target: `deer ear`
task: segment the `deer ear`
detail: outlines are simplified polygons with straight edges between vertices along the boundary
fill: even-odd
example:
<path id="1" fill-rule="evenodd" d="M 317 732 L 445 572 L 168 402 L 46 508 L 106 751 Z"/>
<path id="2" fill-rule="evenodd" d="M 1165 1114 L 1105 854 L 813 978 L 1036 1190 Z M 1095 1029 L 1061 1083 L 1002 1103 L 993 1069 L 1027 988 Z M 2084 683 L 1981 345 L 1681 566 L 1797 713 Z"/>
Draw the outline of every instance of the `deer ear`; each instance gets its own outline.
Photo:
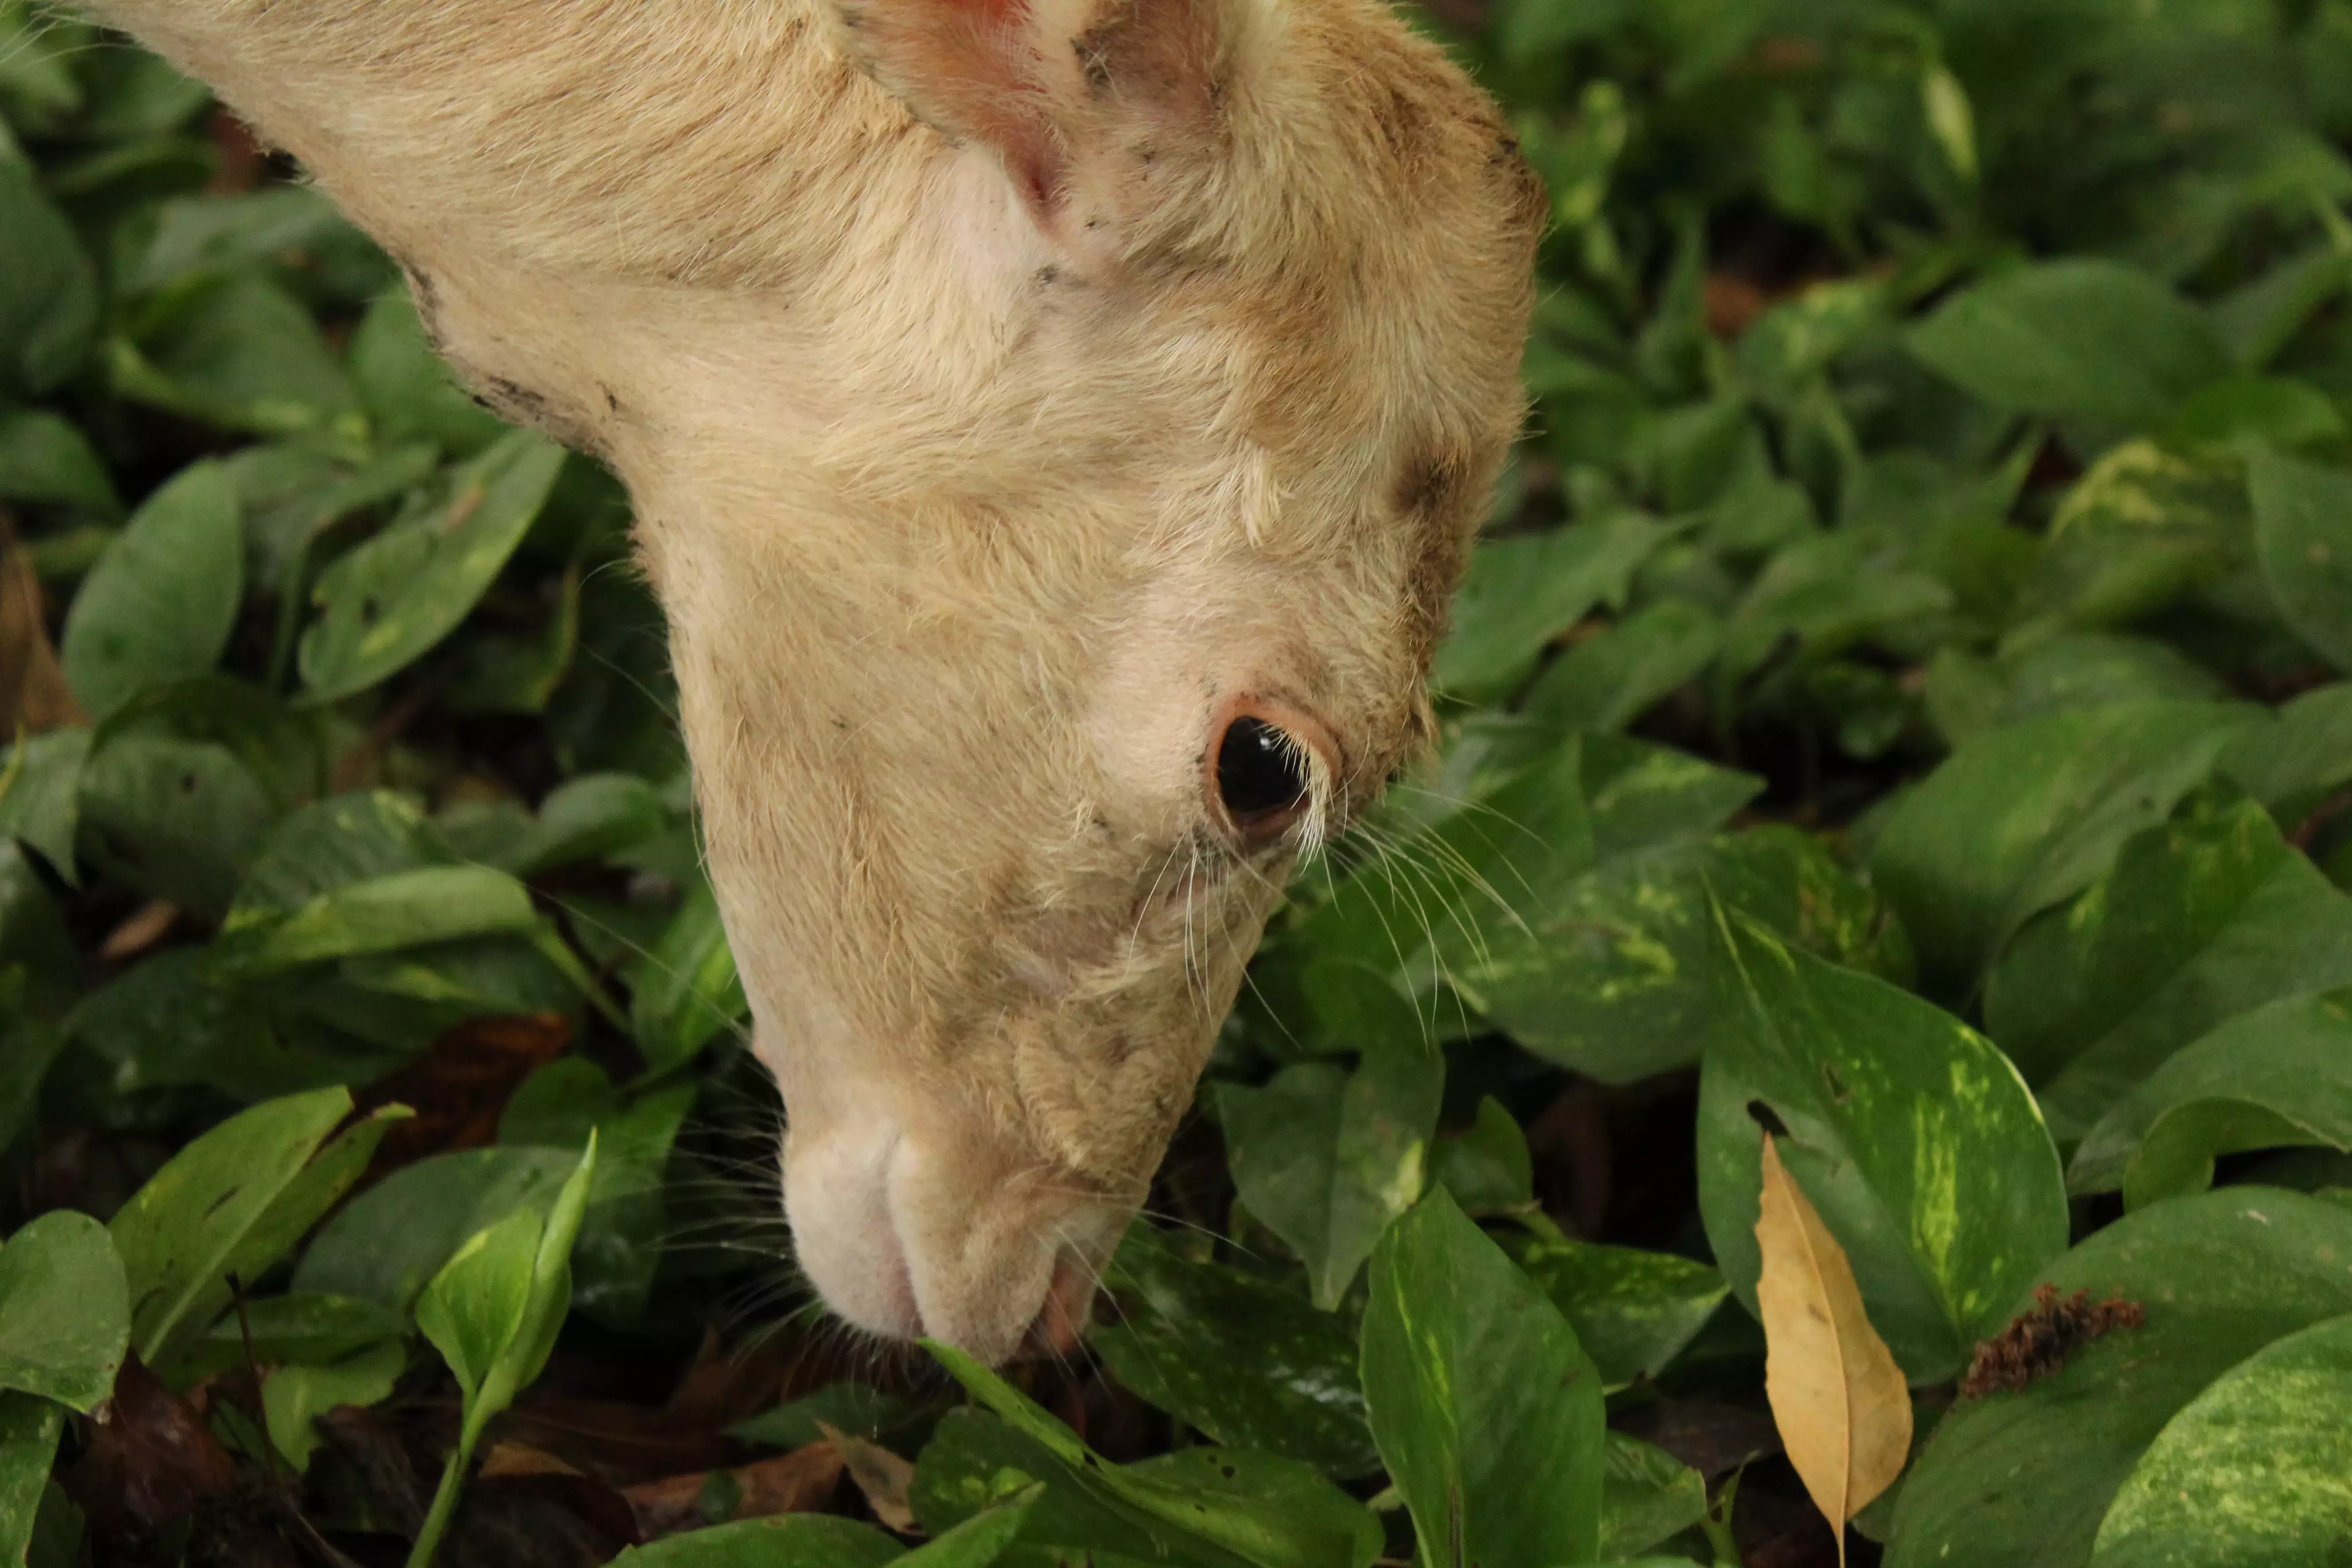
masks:
<path id="1" fill-rule="evenodd" d="M 831 7 L 852 56 L 921 120 L 951 137 L 992 147 L 1041 221 L 1051 221 L 1083 163 L 1098 152 L 1116 122 L 1141 114 L 1156 120 L 1206 118 L 1214 99 L 1225 0 L 835 0 Z"/>

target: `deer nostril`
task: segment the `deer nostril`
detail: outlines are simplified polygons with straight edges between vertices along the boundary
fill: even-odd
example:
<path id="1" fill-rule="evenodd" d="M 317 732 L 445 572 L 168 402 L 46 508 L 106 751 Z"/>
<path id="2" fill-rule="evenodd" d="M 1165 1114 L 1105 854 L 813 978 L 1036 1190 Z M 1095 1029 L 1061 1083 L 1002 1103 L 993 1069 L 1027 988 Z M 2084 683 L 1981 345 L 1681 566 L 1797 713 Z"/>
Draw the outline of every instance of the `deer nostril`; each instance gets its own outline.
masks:
<path id="1" fill-rule="evenodd" d="M 1066 1356 L 1076 1348 L 1088 1321 L 1097 1289 L 1096 1273 L 1074 1254 L 1066 1250 L 1058 1257 L 1045 1301 L 1025 1339 L 1034 1353 Z"/>

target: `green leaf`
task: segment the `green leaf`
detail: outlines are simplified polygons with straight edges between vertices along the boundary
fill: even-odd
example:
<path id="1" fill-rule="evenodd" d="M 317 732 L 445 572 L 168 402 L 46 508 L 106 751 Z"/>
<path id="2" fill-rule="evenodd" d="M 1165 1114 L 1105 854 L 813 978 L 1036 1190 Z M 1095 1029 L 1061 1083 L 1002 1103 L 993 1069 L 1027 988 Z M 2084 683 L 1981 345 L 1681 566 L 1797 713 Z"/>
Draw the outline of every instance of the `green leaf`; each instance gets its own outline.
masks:
<path id="1" fill-rule="evenodd" d="M 52 1401 L 20 1393 L 0 1392 L 0 1562 L 12 1564 L 25 1562 L 63 1426 L 64 1408 Z"/>
<path id="2" fill-rule="evenodd" d="M 1506 1235 L 1501 1245 L 1566 1318 L 1605 1383 L 1613 1388 L 1661 1373 L 1702 1331 L 1730 1292 L 1717 1269 L 1676 1255 L 1535 1235 Z"/>
<path id="3" fill-rule="evenodd" d="M 1369 1513 L 1316 1472 L 1293 1461 L 1236 1450 L 1193 1448 L 1125 1468 L 1107 1464 L 1065 1426 L 995 1374 L 953 1348 L 926 1341 L 924 1345 L 1004 1426 L 1029 1478 L 1046 1480 L 1055 1498 L 1034 1516 L 1027 1538 L 1042 1544 L 1092 1547 L 1104 1525 L 1119 1533 L 1109 1550 L 1134 1548 L 1136 1555 L 1221 1568 L 1245 1563 L 1262 1568 L 1367 1568 L 1379 1550 L 1379 1530 Z M 939 1530 L 996 1500 L 992 1487 L 972 1488 L 969 1471 L 952 1485 L 928 1488 L 927 1527 Z M 1062 1526 L 1077 1521 L 1089 1540 L 1059 1540 Z"/>
<path id="4" fill-rule="evenodd" d="M 1118 1310 L 1116 1321 L 1094 1328 L 1087 1342 L 1117 1378 L 1133 1392 L 1224 1445 L 1260 1449 L 1304 1462 L 1343 1480 L 1376 1470 L 1380 1459 L 1366 1423 L 1353 1334 L 1344 1321 L 1285 1289 L 1233 1268 L 1177 1257 L 1147 1226 L 1131 1230 L 1108 1276 Z"/>
<path id="5" fill-rule="evenodd" d="M 476 403 L 454 381 L 447 367 L 427 342 L 405 283 L 386 291 L 373 302 L 352 338 L 351 372 L 382 440 L 425 439 L 460 458 L 476 456 L 507 434 L 509 426 Z"/>
<path id="6" fill-rule="evenodd" d="M 1441 1192 L 1432 1194 L 1383 1237 L 1374 1257 L 1360 1348 L 1364 1389 L 1380 1451 L 1413 1518 L 1423 1568 L 1479 1563 L 1511 1568 L 1591 1562 L 1600 1548 L 1605 1417 L 1601 1377 L 1557 1308 Z"/>
<path id="7" fill-rule="evenodd" d="M 1949 300 L 1907 335 L 1909 350 L 1936 371 L 2003 412 L 2088 421 L 2136 430 L 2155 427 L 2185 398 L 2232 372 L 2230 358 L 2205 316 L 2154 277 L 2111 261 L 2071 258 L 2021 266 L 1997 275 Z"/>
<path id="8" fill-rule="evenodd" d="M 2137 623 L 2197 595 L 2211 593 L 2254 561 L 2253 525 L 2242 460 L 2229 451 L 2179 452 L 2148 440 L 2124 442 L 2103 456 L 2061 501 L 2047 538 L 2021 592 L 2020 612 L 2077 626 L 2098 628 Z"/>
<path id="9" fill-rule="evenodd" d="M 65 506 L 102 518 L 119 517 L 121 507 L 110 477 L 96 452 L 78 427 L 52 414 L 34 409 L 0 414 L 0 499 Z"/>
<path id="10" fill-rule="evenodd" d="M 1485 542 L 1476 549 L 1454 610 L 1455 631 L 1437 653 L 1432 677 L 1441 689 L 1463 697 L 1497 696 L 1527 671 L 1549 642 L 1600 605 L 1622 606 L 1633 574 L 1670 532 L 1663 524 L 1638 513 L 1625 512 L 1554 531 Z"/>
<path id="11" fill-rule="evenodd" d="M 2352 780 L 2352 682 L 2339 682 L 2305 692 L 2273 710 L 2274 723 L 2250 730 L 2222 755 L 2221 773 L 2268 808 L 2285 828 L 2298 824 L 2336 789 Z"/>
<path id="12" fill-rule="evenodd" d="M 535 1209 L 520 1209 L 467 1240 L 434 1278 L 416 1306 L 417 1328 L 446 1359 L 465 1394 L 465 1424 L 452 1468 L 462 1474 L 464 1460 L 489 1419 L 501 1413 L 543 1370 L 572 1300 L 571 1251 L 582 1220 L 596 1161 L 596 1143 L 593 1136 L 543 1218 Z"/>
<path id="13" fill-rule="evenodd" d="M 1705 1479 L 1660 1448 L 1612 1431 L 1605 1438 L 1600 1557 L 1604 1561 L 1633 1558 L 1696 1525 L 1709 1509 Z"/>
<path id="14" fill-rule="evenodd" d="M 632 1027 L 650 1074 L 657 1075 L 692 1059 L 711 1041 L 736 1026 L 749 1010 L 713 891 L 699 877 L 688 883 L 679 910 L 649 952 L 630 965 Z"/>
<path id="15" fill-rule="evenodd" d="M 2079 892 L 2105 872 L 2124 839 L 2168 815 L 2174 804 L 2209 777 L 2222 749 L 2254 719 L 2253 710 L 2229 705 L 2166 701 L 2048 713 L 1971 740 L 1895 806 L 1872 856 L 1874 877 L 1916 943 L 1923 980 L 1931 994 L 1963 992 L 1976 982 L 2026 920 Z"/>
<path id="16" fill-rule="evenodd" d="M 1523 712 L 1571 730 L 1619 731 L 1679 688 L 1697 679 L 1716 657 L 1724 637 L 1720 619 L 1706 608 L 1679 598 L 1668 598 L 1642 608 L 1602 633 L 1570 647 L 1538 677 L 1521 705 Z"/>
<path id="17" fill-rule="evenodd" d="M 1973 1342 L 1997 1331 L 2012 1300 L 2068 1240 L 2068 1214 L 2057 1154 L 2021 1079 L 1990 1041 L 1913 995 L 1792 950 L 1751 922 L 1721 915 L 1717 1007 L 1703 1070 L 1699 1115 L 1699 1200 L 1708 1238 L 1730 1287 L 1755 1314 L 1762 1133 L 1757 1106 L 1788 1131 L 1779 1142 L 1787 1166 L 1846 1252 L 1873 1323 L 1912 1382 L 1934 1382 L 1959 1371 Z"/>
<path id="18" fill-rule="evenodd" d="M 2166 433 L 2166 441 L 2176 446 L 2230 446 L 2248 437 L 2288 449 L 2330 442 L 2352 434 L 2342 413 L 2326 395 L 2307 382 L 2284 377 L 2239 377 L 2215 384 L 2189 399 L 2178 410 Z"/>
<path id="19" fill-rule="evenodd" d="M 2344 1417 L 2352 1405 L 2352 1315 L 2334 1318 L 2273 1342 L 2214 1381 L 2168 1422 L 2116 1496 L 2098 1530 L 2090 1568 L 2168 1568 L 2204 1563 L 2278 1568 L 2329 1563 L 2352 1537 L 2352 1426 Z"/>
<path id="20" fill-rule="evenodd" d="M 541 511 L 564 459 L 562 449 L 532 434 L 516 431 L 452 472 L 450 496 L 435 512 L 395 524 L 344 556 L 320 576 L 315 593 L 321 616 L 303 636 L 298 658 L 302 679 L 314 699 L 329 701 L 374 686 L 425 653 L 455 629 L 494 580 Z"/>
<path id="21" fill-rule="evenodd" d="M 0 1387 L 50 1398 L 86 1415 L 111 1393 L 115 1374 L 129 1344 L 130 1321 L 123 1266 L 104 1226 L 86 1215 L 58 1210 L 32 1220 L 0 1247 Z"/>
<path id="22" fill-rule="evenodd" d="M 79 839 L 94 865 L 142 890 L 207 916 L 224 910 L 231 897 L 246 857 L 276 813 L 268 789 L 236 752 L 223 744 L 151 732 L 101 731 L 79 767 L 77 807 Z"/>
<path id="23" fill-rule="evenodd" d="M 2352 670 L 2352 473 L 2262 450 L 2251 459 L 2249 474 L 2261 567 L 2278 609 L 2296 633 L 2340 670 Z"/>
<path id="24" fill-rule="evenodd" d="M 1243 1203 L 1307 1265 L 1314 1304 L 1328 1310 L 1344 1295 L 1386 1226 L 1421 1197 L 1444 1085 L 1444 1059 L 1433 1049 L 1370 1052 L 1353 1073 L 1322 1061 L 1288 1067 L 1263 1088 L 1217 1085 L 1218 1119 L 1225 1132 L 1233 1177 Z"/>
<path id="25" fill-rule="evenodd" d="M 2217 1154 L 2300 1144 L 2352 1149 L 2352 994 L 2288 998 L 2240 1016 L 2173 1055 L 2086 1133 L 2069 1168 L 2069 1188 L 2079 1194 L 2122 1189 L 2130 1206 L 2204 1190 L 2211 1184 Z"/>
<path id="26" fill-rule="evenodd" d="M 431 840 L 420 805 L 413 797 L 386 790 L 337 795 L 298 809 L 271 828 L 254 856 L 224 925 L 230 934 L 292 914 L 346 887 L 435 865 L 444 858 Z"/>
<path id="27" fill-rule="evenodd" d="M 2145 1328 L 2111 1334 L 2074 1351 L 2061 1370 L 2014 1391 L 1961 1403 L 1943 1419 L 1902 1486 L 1885 1562 L 1888 1568 L 2086 1568 L 2102 1516 L 2142 1456 L 2173 1415 L 2229 1368 L 2276 1339 L 2352 1310 L 2352 1211 L 2288 1192 L 2234 1188 L 2149 1207 L 2100 1231 L 2053 1264 L 2042 1279 L 2063 1294 L 2086 1289 L 2095 1301 L 2118 1297 L 2145 1306 Z"/>
<path id="28" fill-rule="evenodd" d="M 145 689 L 205 675 L 216 666 L 235 625 L 243 597 L 243 543 L 237 501 L 219 465 L 205 461 L 184 470 L 140 508 L 84 582 L 68 610 L 59 655 L 64 669 L 83 706 L 101 721 Z"/>
<path id="29" fill-rule="evenodd" d="M 673 818 L 656 788 L 639 777 L 624 773 L 594 773 L 569 780 L 544 797 L 536 821 L 520 842 L 509 847 L 500 863 L 519 876 L 533 877 L 562 867 L 603 858 L 635 847 L 668 827 Z M 707 961 L 710 949 L 708 926 L 698 926 L 689 951 L 678 952 L 693 965 Z M 686 1005 L 682 997 L 648 1004 L 663 1011 Z M 683 1020 L 655 1025 L 656 1032 L 681 1027 Z M 716 1005 L 723 988 L 707 992 Z"/>
<path id="30" fill-rule="evenodd" d="M 71 728 L 18 739 L 0 773 L 0 833 L 37 850 L 69 886 L 79 885 L 74 845 L 78 832 L 80 777 L 92 743 L 91 731 Z"/>
<path id="31" fill-rule="evenodd" d="M 34 168 L 27 163 L 0 155 L 0 400 L 43 395 L 60 385 L 85 361 L 100 312 L 95 275 L 67 219 L 40 190 Z"/>
<path id="32" fill-rule="evenodd" d="M 864 1383 L 845 1381 L 828 1384 L 813 1394 L 726 1428 L 728 1436 L 782 1449 L 796 1448 L 824 1438 L 823 1426 L 829 1426 L 846 1435 L 877 1441 L 911 1425 L 920 1415 L 919 1408 L 896 1394 L 884 1393 Z"/>
<path id="33" fill-rule="evenodd" d="M 389 1397 L 408 1360 L 404 1345 L 388 1341 L 327 1365 L 296 1364 L 277 1366 L 268 1373 L 261 1387 L 265 1421 L 269 1440 L 298 1474 L 307 1471 L 310 1459 L 321 1440 L 313 1426 L 313 1418 L 341 1405 L 373 1406 Z"/>
<path id="34" fill-rule="evenodd" d="M 2283 839 L 2267 814 L 2252 802 L 2215 795 L 2195 800 L 2172 820 L 2147 829 L 2126 843 L 2113 869 L 2070 904 L 2028 925 L 1993 975 L 1985 998 L 1988 1026 L 2040 1089 L 2042 1109 L 2059 1139 L 2071 1143 L 2179 1050 L 2235 1016 L 2272 999 L 2352 985 L 2352 903 Z"/>
<path id="35" fill-rule="evenodd" d="M 109 374 L 115 391 L 125 398 L 215 426 L 269 435 L 324 428 L 356 406 L 350 383 L 307 309 L 278 284 L 257 273 L 236 273 L 173 293 L 159 310 L 143 315 L 135 341 L 118 337 L 110 344 Z"/>
<path id="36" fill-rule="evenodd" d="M 394 1106 L 361 1121 L 329 1143 L 328 1136 L 352 1110 L 351 1096 L 341 1089 L 330 1089 L 259 1104 L 216 1126 L 181 1149 L 117 1214 L 110 1226 L 127 1274 L 134 1349 L 142 1361 L 161 1371 L 179 1347 L 203 1331 L 230 1299 L 229 1275 L 251 1281 L 286 1255 L 362 1172 L 391 1121 L 408 1112 Z"/>
<path id="37" fill-rule="evenodd" d="M 403 1168 L 355 1197 L 319 1233 L 298 1265 L 292 1286 L 297 1291 L 352 1297 L 404 1313 L 462 1244 L 502 1217 L 526 1208 L 544 1215 L 577 1162 L 571 1149 L 509 1146 L 441 1153 Z"/>
<path id="38" fill-rule="evenodd" d="M 611 1568 L 875 1568 L 903 1560 L 904 1548 L 879 1531 L 851 1520 L 820 1514 L 800 1513 L 740 1521 L 686 1532 L 622 1552 Z"/>
<path id="39" fill-rule="evenodd" d="M 1042 1484 L 1026 1488 L 898 1560 L 912 1568 L 986 1568 L 1003 1556 L 1018 1537 L 1044 1491 Z"/>
<path id="40" fill-rule="evenodd" d="M 1508 1110 L 1490 1096 L 1482 1099 L 1475 1124 L 1462 1132 L 1440 1136 L 1431 1168 L 1430 1183 L 1446 1187 L 1465 1211 L 1475 1217 L 1528 1209 L 1534 1205 L 1532 1160 L 1523 1131 Z"/>
<path id="41" fill-rule="evenodd" d="M 230 275 L 265 268 L 285 253 L 312 251 L 351 233 L 349 224 L 322 192 L 306 185 L 271 184 L 252 191 L 181 197 L 163 203 L 158 211 L 152 237 L 117 285 L 128 293 L 152 293 L 203 274 Z"/>
<path id="42" fill-rule="evenodd" d="M 255 1359 L 264 1364 L 326 1367 L 407 1333 L 408 1318 L 376 1303 L 348 1297 L 303 1292 L 249 1300 L 241 1315 L 234 1310 L 221 1315 L 203 1339 L 191 1343 L 179 1361 L 182 1371 L 194 1378 L 245 1365 L 248 1342 Z"/>
<path id="43" fill-rule="evenodd" d="M 219 973 L 248 981 L 308 964 L 485 935 L 528 932 L 540 921 L 527 889 L 506 873 L 482 866 L 426 867 L 356 882 L 320 894 L 289 914 L 250 921 L 232 927 L 216 946 L 214 962 Z"/>

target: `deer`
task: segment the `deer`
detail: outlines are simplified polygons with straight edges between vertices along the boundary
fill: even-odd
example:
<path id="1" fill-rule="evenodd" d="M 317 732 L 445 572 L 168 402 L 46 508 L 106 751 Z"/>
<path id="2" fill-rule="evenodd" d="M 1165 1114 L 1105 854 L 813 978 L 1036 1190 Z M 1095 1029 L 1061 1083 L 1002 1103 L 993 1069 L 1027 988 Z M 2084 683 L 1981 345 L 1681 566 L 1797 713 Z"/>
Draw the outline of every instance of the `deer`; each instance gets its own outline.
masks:
<path id="1" fill-rule="evenodd" d="M 497 409 L 606 463 L 632 495 L 635 557 L 664 609 L 709 871 L 751 1012 L 751 1049 L 782 1090 L 782 1201 L 799 1268 L 832 1313 L 880 1342 L 928 1337 L 992 1363 L 1074 1344 L 1108 1257 L 1140 1207 L 1292 871 L 1339 836 L 1435 732 L 1427 668 L 1523 407 L 1517 367 L 1547 201 L 1499 110 L 1439 47 L 1374 0 L 97 0 L 88 8 L 205 82 L 379 242 L 403 270 L 429 339 L 460 381 Z"/>

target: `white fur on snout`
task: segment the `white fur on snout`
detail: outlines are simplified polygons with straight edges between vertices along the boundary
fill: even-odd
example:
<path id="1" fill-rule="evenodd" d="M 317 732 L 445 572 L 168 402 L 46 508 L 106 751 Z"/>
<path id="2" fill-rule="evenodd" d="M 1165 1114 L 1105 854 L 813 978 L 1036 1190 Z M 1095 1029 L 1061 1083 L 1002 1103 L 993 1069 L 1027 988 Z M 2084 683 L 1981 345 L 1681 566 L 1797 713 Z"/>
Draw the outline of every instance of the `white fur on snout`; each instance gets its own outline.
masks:
<path id="1" fill-rule="evenodd" d="M 893 1223 L 889 1199 L 892 1156 L 902 1142 L 896 1124 L 879 1119 L 819 1139 L 787 1137 L 784 1157 L 784 1204 L 800 1267 L 835 1311 L 859 1329 L 895 1339 L 912 1338 L 924 1331 L 908 1267 Z"/>

